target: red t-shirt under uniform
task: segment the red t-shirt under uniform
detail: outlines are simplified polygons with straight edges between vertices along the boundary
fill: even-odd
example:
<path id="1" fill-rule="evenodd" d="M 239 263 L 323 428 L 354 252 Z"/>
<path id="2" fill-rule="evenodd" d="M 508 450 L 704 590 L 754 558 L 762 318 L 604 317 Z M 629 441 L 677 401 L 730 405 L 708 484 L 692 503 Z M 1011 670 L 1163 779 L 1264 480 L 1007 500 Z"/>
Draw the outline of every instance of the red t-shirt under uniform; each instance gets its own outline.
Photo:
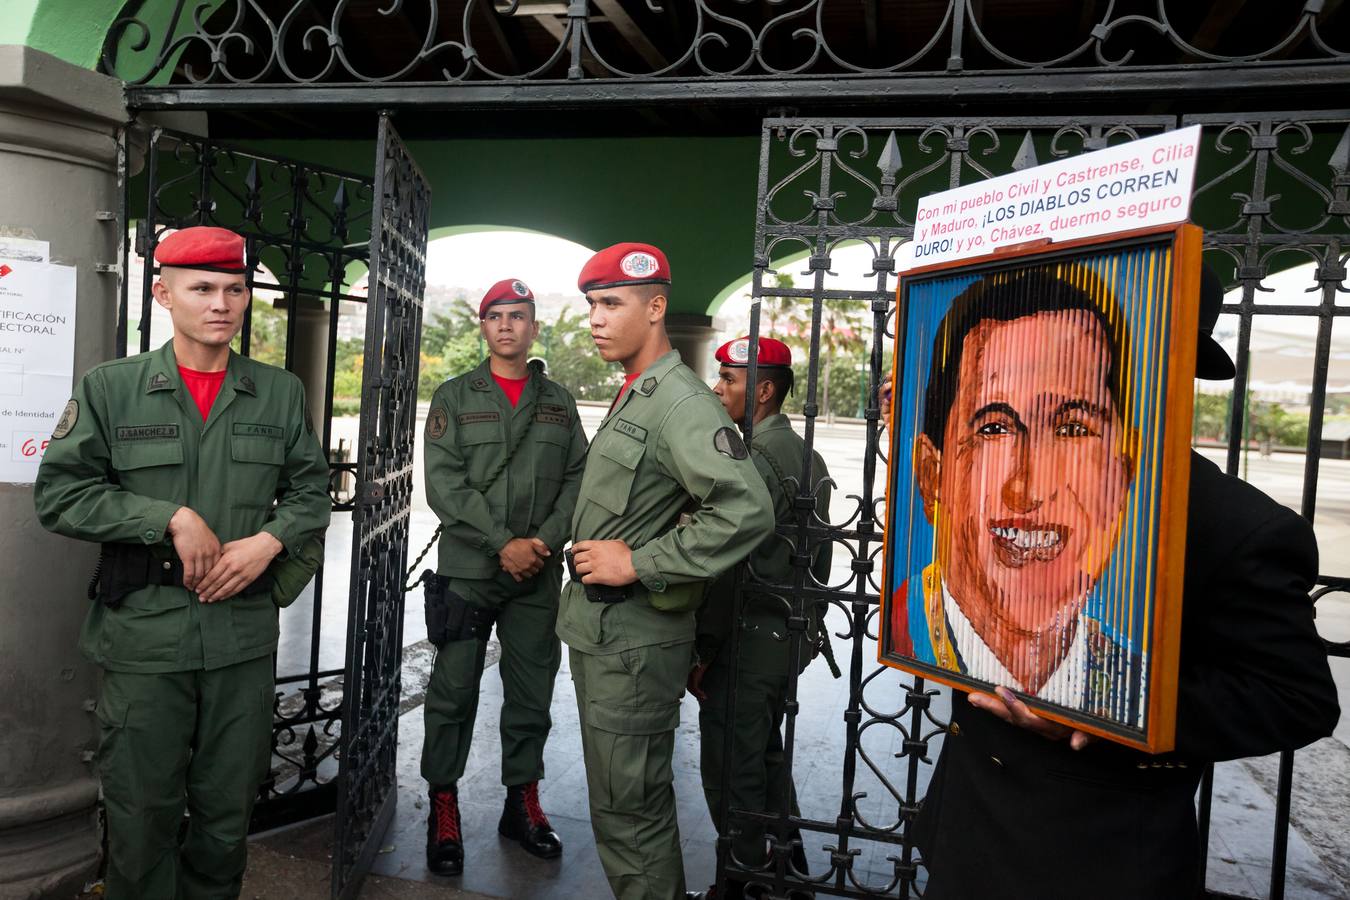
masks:
<path id="1" fill-rule="evenodd" d="M 524 389 L 529 380 L 529 376 L 518 379 L 509 378 L 492 373 L 493 378 L 504 393 L 514 409 L 517 405 Z"/>
<path id="2" fill-rule="evenodd" d="M 201 413 L 203 423 L 207 420 L 213 404 L 221 389 L 228 370 L 213 372 L 202 372 L 190 369 L 180 365 L 178 369 L 184 385 Z"/>
<path id="3" fill-rule="evenodd" d="M 625 393 L 636 379 L 643 373 L 635 372 L 626 376 L 623 384 L 615 399 L 611 405 L 610 412 L 618 405 Z"/>

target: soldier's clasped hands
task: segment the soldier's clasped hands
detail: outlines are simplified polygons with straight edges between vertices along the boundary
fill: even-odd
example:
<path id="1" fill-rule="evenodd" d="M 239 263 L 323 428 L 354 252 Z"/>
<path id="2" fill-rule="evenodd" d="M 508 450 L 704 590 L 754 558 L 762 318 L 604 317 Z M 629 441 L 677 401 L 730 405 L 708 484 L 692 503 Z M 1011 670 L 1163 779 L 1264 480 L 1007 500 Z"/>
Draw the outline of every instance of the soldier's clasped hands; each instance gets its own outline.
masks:
<path id="1" fill-rule="evenodd" d="M 517 583 L 537 574 L 543 567 L 551 552 L 546 544 L 537 538 L 512 538 L 499 552 L 501 566 Z"/>

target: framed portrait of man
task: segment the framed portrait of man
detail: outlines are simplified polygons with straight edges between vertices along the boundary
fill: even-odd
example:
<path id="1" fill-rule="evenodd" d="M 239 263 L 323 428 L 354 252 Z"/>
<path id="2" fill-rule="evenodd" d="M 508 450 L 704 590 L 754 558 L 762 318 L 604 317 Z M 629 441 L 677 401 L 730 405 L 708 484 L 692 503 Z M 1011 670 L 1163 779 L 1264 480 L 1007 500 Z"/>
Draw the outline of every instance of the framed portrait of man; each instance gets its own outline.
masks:
<path id="1" fill-rule="evenodd" d="M 1021 250 L 913 270 L 901 277 L 898 292 L 879 655 L 883 663 L 968 691 L 1008 687 L 1039 714 L 1088 732 L 1156 753 L 1172 748 L 1174 728 L 1201 248 L 1200 229 L 1185 225 Z"/>

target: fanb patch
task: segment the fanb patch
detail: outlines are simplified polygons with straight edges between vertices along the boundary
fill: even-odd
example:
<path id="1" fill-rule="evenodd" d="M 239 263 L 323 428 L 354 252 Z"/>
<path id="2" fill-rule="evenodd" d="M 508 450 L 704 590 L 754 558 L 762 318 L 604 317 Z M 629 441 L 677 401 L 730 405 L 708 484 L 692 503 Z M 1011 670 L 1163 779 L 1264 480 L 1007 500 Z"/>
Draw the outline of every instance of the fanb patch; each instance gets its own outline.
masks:
<path id="1" fill-rule="evenodd" d="M 485 412 L 467 413 L 457 415 L 457 422 L 460 426 L 483 423 L 500 421 L 500 413 L 492 411 Z"/>
<path id="2" fill-rule="evenodd" d="M 165 424 L 130 426 L 120 426 L 115 428 L 114 435 L 116 441 L 121 442 L 154 441 L 163 440 L 177 440 L 179 436 L 179 428 L 177 424 Z M 235 425 L 235 433 L 239 433 L 240 425 Z M 249 427 L 263 427 L 261 426 L 245 426 Z"/>
<path id="3" fill-rule="evenodd" d="M 153 391 L 166 388 L 170 386 L 170 379 L 162 372 L 155 372 L 148 381 L 147 390 Z"/>
<path id="4" fill-rule="evenodd" d="M 278 426 L 254 423 L 235 423 L 233 427 L 233 434 L 241 436 L 266 437 L 280 439 L 284 438 L 284 429 Z M 174 426 L 176 437 L 176 426 Z"/>
<path id="5" fill-rule="evenodd" d="M 748 451 L 740 434 L 733 428 L 729 426 L 724 426 L 715 433 L 713 441 L 715 450 L 734 459 L 741 460 L 748 458 Z"/>
<path id="6" fill-rule="evenodd" d="M 304 423 L 307 433 L 312 434 L 314 431 L 313 418 L 307 403 L 305 403 L 303 407 Z"/>
<path id="7" fill-rule="evenodd" d="M 642 393 L 649 395 L 654 391 L 657 385 L 657 379 L 654 377 L 648 377 L 643 382 L 641 386 Z"/>
<path id="8" fill-rule="evenodd" d="M 251 393 L 256 394 L 256 387 L 251 377 L 244 375 L 239 380 L 239 386 Z"/>
<path id="9" fill-rule="evenodd" d="M 429 414 L 426 427 L 426 433 L 429 440 L 437 440 L 444 436 L 448 427 L 448 416 L 444 409 L 437 407 L 433 407 Z"/>
<path id="10" fill-rule="evenodd" d="M 58 421 L 52 434 L 53 439 L 58 439 L 66 437 L 74 427 L 78 419 L 79 411 L 78 401 L 72 398 L 67 403 Z"/>
<path id="11" fill-rule="evenodd" d="M 559 405 L 540 403 L 535 417 L 537 422 L 568 427 L 571 423 L 566 407 Z"/>
<path id="12" fill-rule="evenodd" d="M 614 428 L 618 432 L 627 435 L 645 443 L 647 441 L 648 433 L 646 429 L 642 427 L 623 419 L 616 420 Z"/>

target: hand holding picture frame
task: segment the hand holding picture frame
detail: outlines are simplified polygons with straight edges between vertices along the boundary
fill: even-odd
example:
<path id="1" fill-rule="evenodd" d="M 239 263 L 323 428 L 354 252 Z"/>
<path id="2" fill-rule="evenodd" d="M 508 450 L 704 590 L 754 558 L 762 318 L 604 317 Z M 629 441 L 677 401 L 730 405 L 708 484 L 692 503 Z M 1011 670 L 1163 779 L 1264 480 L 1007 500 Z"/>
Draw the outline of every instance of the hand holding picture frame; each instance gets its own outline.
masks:
<path id="1" fill-rule="evenodd" d="M 1175 225 L 1134 233 L 1027 248 L 913 270 L 901 277 L 898 296 L 882 595 L 881 662 L 971 692 L 1007 686 L 1040 716 L 1154 753 L 1171 749 L 1174 730 L 1201 246 L 1198 227 Z"/>

